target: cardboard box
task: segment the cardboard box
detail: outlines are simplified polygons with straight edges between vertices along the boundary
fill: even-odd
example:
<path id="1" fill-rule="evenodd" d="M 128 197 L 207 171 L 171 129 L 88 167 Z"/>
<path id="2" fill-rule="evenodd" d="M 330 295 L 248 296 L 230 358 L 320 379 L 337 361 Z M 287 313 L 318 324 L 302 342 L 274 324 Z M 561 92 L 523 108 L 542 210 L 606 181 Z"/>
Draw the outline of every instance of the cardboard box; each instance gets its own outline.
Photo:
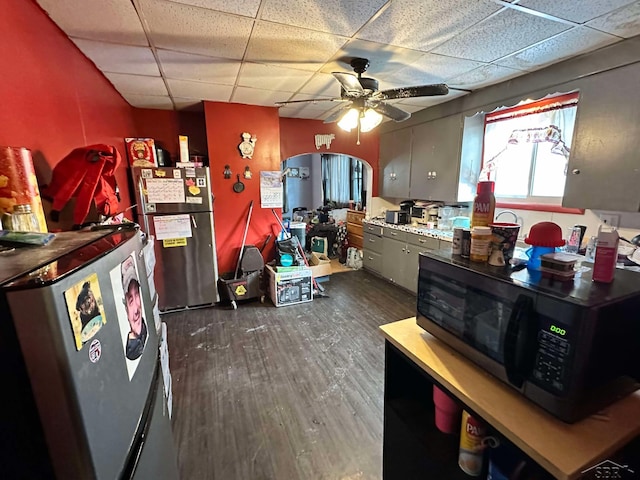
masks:
<path id="1" fill-rule="evenodd" d="M 309 262 L 310 266 L 315 266 L 319 265 L 330 264 L 331 260 L 325 255 L 321 253 L 316 252 L 312 252 Z"/>
<path id="2" fill-rule="evenodd" d="M 276 272 L 270 265 L 264 266 L 268 277 L 270 298 L 276 307 L 301 303 L 308 302 L 313 300 L 312 273 L 310 269 L 305 267 L 301 267 L 296 270 L 284 272 Z"/>
<path id="3" fill-rule="evenodd" d="M 317 278 L 331 275 L 332 269 L 330 263 L 322 263 L 324 264 L 314 265 L 309 267 L 312 273 L 313 279 Z"/>

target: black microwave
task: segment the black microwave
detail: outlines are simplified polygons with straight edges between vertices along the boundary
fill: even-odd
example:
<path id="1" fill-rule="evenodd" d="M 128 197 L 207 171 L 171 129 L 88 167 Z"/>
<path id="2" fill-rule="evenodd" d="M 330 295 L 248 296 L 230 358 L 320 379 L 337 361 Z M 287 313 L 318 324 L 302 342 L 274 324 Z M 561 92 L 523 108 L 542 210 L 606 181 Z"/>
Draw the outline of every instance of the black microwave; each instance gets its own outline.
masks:
<path id="1" fill-rule="evenodd" d="M 492 374 L 519 391 L 526 397 L 563 421 L 572 423 L 594 413 L 639 388 L 640 372 L 640 273 L 618 270 L 612 284 L 593 283 L 589 272 L 582 273 L 568 283 L 541 277 L 541 272 L 491 266 L 436 252 L 420 253 L 417 301 L 417 324 Z"/>

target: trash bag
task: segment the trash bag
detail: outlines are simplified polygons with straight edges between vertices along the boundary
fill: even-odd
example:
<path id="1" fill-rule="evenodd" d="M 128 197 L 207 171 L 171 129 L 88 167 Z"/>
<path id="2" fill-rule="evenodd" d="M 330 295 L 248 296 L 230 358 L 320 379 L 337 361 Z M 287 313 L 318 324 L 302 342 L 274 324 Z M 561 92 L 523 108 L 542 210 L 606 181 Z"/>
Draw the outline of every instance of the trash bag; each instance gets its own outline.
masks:
<path id="1" fill-rule="evenodd" d="M 299 239 L 295 235 L 290 238 L 276 241 L 276 259 L 277 265 L 282 265 L 281 260 L 281 256 L 285 254 L 290 255 L 293 260 L 292 266 L 305 265 L 305 261 L 299 248 Z"/>

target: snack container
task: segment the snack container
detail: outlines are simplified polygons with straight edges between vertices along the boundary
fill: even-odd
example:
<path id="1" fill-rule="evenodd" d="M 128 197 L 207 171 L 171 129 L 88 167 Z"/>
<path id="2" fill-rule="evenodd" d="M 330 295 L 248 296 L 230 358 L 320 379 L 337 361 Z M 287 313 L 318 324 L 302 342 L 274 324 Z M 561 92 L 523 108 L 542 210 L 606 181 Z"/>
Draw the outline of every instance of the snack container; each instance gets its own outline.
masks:
<path id="1" fill-rule="evenodd" d="M 542 270 L 549 270 L 564 273 L 573 271 L 577 260 L 576 256 L 560 252 L 546 253 L 540 257 Z"/>

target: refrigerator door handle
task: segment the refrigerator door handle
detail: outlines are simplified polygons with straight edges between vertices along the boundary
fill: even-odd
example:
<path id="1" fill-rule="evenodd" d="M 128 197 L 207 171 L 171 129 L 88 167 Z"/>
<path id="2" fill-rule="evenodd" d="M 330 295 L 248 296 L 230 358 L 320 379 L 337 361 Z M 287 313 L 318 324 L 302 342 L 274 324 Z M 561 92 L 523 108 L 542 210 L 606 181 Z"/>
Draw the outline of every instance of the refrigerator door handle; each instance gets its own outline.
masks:
<path id="1" fill-rule="evenodd" d="M 194 216 L 195 215 L 190 215 L 192 224 L 194 226 L 192 227 L 196 229 L 198 228 L 196 220 Z"/>

